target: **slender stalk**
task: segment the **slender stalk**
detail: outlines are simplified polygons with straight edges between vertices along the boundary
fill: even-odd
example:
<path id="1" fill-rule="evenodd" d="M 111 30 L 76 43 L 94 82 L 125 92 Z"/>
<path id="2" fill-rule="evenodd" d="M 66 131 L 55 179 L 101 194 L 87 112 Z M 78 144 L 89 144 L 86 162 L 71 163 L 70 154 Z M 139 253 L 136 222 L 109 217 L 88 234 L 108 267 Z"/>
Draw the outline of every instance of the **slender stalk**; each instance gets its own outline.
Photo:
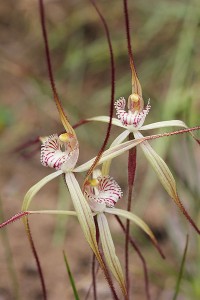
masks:
<path id="1" fill-rule="evenodd" d="M 112 120 L 114 112 L 114 107 L 115 87 L 115 68 L 113 50 L 109 31 L 108 26 L 105 19 L 96 4 L 95 0 L 90 0 L 90 1 L 94 7 L 103 25 L 105 32 L 108 44 L 110 57 L 111 77 L 111 91 L 110 108 L 109 115 L 110 119 L 108 125 L 106 135 L 103 143 L 96 158 L 94 162 L 88 171 L 86 177 L 84 184 L 86 184 L 85 183 L 99 161 L 101 157 L 109 139 L 112 125 Z"/>
<path id="2" fill-rule="evenodd" d="M 145 291 L 147 300 L 149 300 L 151 299 L 150 295 L 149 286 L 148 272 L 145 259 L 136 243 L 129 234 L 129 241 L 132 247 L 134 248 L 138 255 L 142 263 L 143 267 L 144 275 L 145 287 Z M 115 216 L 115 217 L 122 229 L 124 233 L 125 235 L 126 233 L 126 229 L 124 225 L 118 216 Z"/>
<path id="3" fill-rule="evenodd" d="M 69 123 L 64 111 L 60 100 L 58 95 L 57 91 L 53 74 L 51 60 L 49 46 L 48 39 L 45 22 L 45 14 L 43 0 L 39 0 L 39 4 L 40 16 L 42 31 L 44 41 L 46 58 L 48 71 L 50 83 L 56 105 L 63 125 L 67 131 L 68 132 L 72 134 L 75 134 L 73 129 Z"/>
<path id="4" fill-rule="evenodd" d="M 88 291 L 86 295 L 85 300 L 88 300 L 89 296 L 93 286 L 93 282 L 92 281 L 89 287 Z M 95 276 L 97 276 L 97 274 L 100 268 L 99 264 L 98 264 L 95 272 Z"/>
<path id="5" fill-rule="evenodd" d="M 136 148 L 134 148 L 129 150 L 128 163 L 128 194 L 127 211 L 131 211 L 132 198 L 133 186 L 135 177 L 136 167 Z M 129 272 L 129 244 L 130 226 L 130 222 L 128 219 L 126 222 L 126 228 L 125 247 L 125 274 L 126 278 L 127 292 L 129 298 L 130 285 Z M 132 139 L 132 135 L 130 133 L 129 138 L 130 141 Z"/>
<path id="6" fill-rule="evenodd" d="M 96 281 L 96 273 L 95 269 L 96 265 L 96 258 L 94 254 L 93 253 L 92 264 L 92 276 L 93 290 L 93 294 L 94 300 L 97 300 L 97 296 Z M 97 243 L 99 246 L 99 231 L 97 221 L 97 216 L 94 217 L 94 218 L 96 229 L 96 235 Z"/>
<path id="7" fill-rule="evenodd" d="M 29 242 L 35 259 L 38 271 L 41 284 L 42 287 L 43 297 L 44 300 L 47 300 L 47 294 L 46 289 L 45 282 L 41 266 L 39 258 L 32 236 L 29 224 L 28 219 L 27 217 L 24 217 L 24 222 L 25 228 Z"/>

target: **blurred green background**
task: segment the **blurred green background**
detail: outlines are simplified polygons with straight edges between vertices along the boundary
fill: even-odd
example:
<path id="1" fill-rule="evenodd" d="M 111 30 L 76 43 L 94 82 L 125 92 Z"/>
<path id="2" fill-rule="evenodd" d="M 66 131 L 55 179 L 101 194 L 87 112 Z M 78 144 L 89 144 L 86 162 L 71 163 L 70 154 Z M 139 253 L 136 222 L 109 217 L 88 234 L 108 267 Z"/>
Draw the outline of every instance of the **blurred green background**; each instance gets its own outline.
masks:
<path id="1" fill-rule="evenodd" d="M 1 74 L 0 87 L 0 110 L 1 192 L 2 218 L 8 218 L 20 210 L 23 197 L 26 191 L 35 183 L 51 171 L 40 166 L 38 150 L 35 155 L 31 155 L 39 146 L 34 145 L 20 152 L 14 151 L 16 147 L 41 135 L 49 135 L 63 130 L 52 97 L 48 77 L 37 1 L 24 0 L 18 1 L 8 0 L 0 3 L 0 70 Z M 144 124 L 173 119 L 183 120 L 189 127 L 199 125 L 200 109 L 200 4 L 198 0 L 182 1 L 134 0 L 129 2 L 129 10 L 132 44 L 137 72 L 142 85 L 145 102 L 150 97 L 152 108 Z M 60 97 L 72 124 L 84 118 L 100 115 L 108 115 L 110 96 L 110 60 L 106 38 L 101 22 L 89 1 L 77 0 L 45 0 L 46 20 L 55 79 Z M 161 260 L 146 237 L 133 225 L 132 232 L 148 262 L 152 299 L 172 299 L 185 242 L 186 232 L 190 234 L 186 266 L 179 299 L 200 299 L 200 271 L 199 242 L 195 233 L 161 187 L 156 177 L 138 148 L 138 161 L 133 210 L 150 225 L 156 234 L 167 257 L 166 261 Z M 62 248 L 67 249 L 68 257 L 81 295 L 85 295 L 90 282 L 90 252 L 82 236 L 75 220 L 50 217 L 33 216 L 31 220 L 31 225 L 43 266 L 50 299 L 71 299 L 72 295 L 62 257 Z M 2 241 L 0 247 L 0 299 L 42 299 L 34 261 L 21 222 L 10 225 L 6 231 L 2 231 Z M 168 164 L 176 179 L 181 199 L 193 218 L 199 225 L 199 184 L 200 170 L 199 149 L 189 135 L 182 135 L 151 142 L 153 146 Z M 107 22 L 111 35 L 115 59 L 116 81 L 116 99 L 122 96 L 126 98 L 131 94 L 131 77 L 126 42 L 122 0 L 108 1 L 104 0 L 97 3 Z M 84 162 L 96 154 L 104 139 L 106 125 L 91 123 L 77 129 L 77 134 L 80 141 L 80 162 Z M 62 184 L 55 181 L 43 189 L 33 203 L 33 209 L 69 207 L 71 201 L 65 202 L 67 193 Z M 136 254 L 131 250 L 131 279 L 134 299 L 145 299 L 142 268 Z M 114 160 L 111 172 L 124 190 L 124 199 L 119 205 L 125 207 L 127 191 L 126 181 L 127 154 Z M 111 216 L 110 223 L 119 255 L 123 263 L 123 241 L 122 234 L 115 221 Z M 103 278 L 99 276 L 99 299 L 109 299 L 110 295 Z M 122 131 L 117 128 L 113 128 L 111 140 Z M 12 252 L 13 264 L 10 257 Z"/>

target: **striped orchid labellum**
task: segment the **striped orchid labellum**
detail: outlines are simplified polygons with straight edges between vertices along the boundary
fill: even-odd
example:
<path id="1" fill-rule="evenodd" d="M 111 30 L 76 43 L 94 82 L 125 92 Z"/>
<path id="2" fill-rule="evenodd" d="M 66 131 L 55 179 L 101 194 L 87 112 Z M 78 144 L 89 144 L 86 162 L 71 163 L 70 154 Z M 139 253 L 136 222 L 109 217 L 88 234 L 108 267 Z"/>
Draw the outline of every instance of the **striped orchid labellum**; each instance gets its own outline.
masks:
<path id="1" fill-rule="evenodd" d="M 150 104 L 150 100 L 148 100 L 148 102 L 145 108 L 144 109 L 144 104 L 143 99 L 139 95 L 134 93 L 129 96 L 128 101 L 128 112 L 125 111 L 126 100 L 122 96 L 120 99 L 115 102 L 116 113 L 119 120 L 121 121 L 123 125 L 128 127 L 129 130 L 131 126 L 132 128 L 138 129 L 142 126 L 148 113 L 149 113 L 151 107 Z"/>
<path id="2" fill-rule="evenodd" d="M 93 211 L 97 212 L 104 211 L 105 208 L 108 207 L 112 208 L 122 196 L 123 194 L 120 187 L 114 179 L 108 175 L 106 176 L 99 176 L 96 178 L 87 181 L 84 192 L 85 196 L 89 202 L 90 205 Z"/>
<path id="3" fill-rule="evenodd" d="M 41 149 L 41 162 L 43 166 L 54 168 L 57 170 L 61 170 L 64 172 L 66 172 L 74 168 L 77 162 L 79 154 L 79 147 L 77 139 L 73 134 L 69 133 L 64 133 L 59 136 L 56 134 L 54 134 L 46 138 L 43 143 Z"/>

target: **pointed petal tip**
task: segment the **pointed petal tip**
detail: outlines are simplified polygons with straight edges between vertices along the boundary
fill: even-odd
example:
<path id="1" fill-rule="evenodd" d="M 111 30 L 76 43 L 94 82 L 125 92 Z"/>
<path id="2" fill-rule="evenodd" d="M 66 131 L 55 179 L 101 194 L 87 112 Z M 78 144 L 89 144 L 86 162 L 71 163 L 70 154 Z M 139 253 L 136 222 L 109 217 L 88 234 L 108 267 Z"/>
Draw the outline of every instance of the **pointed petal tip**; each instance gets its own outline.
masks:
<path id="1" fill-rule="evenodd" d="M 16 214 L 6 221 L 2 222 L 0 225 L 0 229 L 20 219 L 25 216 L 29 215 L 30 213 L 27 211 L 24 211 L 20 212 Z"/>

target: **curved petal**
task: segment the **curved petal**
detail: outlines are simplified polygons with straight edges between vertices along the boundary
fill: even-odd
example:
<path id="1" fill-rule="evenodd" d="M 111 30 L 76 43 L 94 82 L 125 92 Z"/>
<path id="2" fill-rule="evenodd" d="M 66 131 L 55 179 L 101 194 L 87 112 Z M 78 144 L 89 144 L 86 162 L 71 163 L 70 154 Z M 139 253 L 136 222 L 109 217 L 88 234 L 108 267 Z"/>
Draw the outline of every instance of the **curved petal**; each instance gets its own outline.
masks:
<path id="1" fill-rule="evenodd" d="M 28 211 L 28 214 L 41 214 L 56 215 L 62 215 L 73 216 L 77 216 L 77 213 L 74 211 L 57 210 L 39 210 L 37 211 Z"/>
<path id="2" fill-rule="evenodd" d="M 178 196 L 175 179 L 174 178 L 171 172 L 166 164 L 163 160 L 153 149 L 147 141 L 145 141 L 140 145 L 146 157 L 151 164 L 154 170 L 157 174 L 160 181 L 165 189 L 188 220 L 197 232 L 200 234 L 200 231 L 192 219 L 187 212 Z M 141 138 L 143 137 L 141 133 L 138 132 L 134 134 L 136 138 Z"/>
<path id="3" fill-rule="evenodd" d="M 112 238 L 107 220 L 104 214 L 102 213 L 101 213 L 97 215 L 97 219 L 100 236 L 102 246 L 104 255 L 109 268 L 119 284 L 122 291 L 125 296 L 127 294 L 125 284 L 122 268 L 119 260 L 115 252 L 115 247 Z"/>
<path id="4" fill-rule="evenodd" d="M 122 143 L 128 136 L 130 132 L 128 131 L 130 130 L 126 130 L 120 134 L 113 142 L 110 146 L 110 148 Z M 110 168 L 111 163 L 112 159 L 108 160 L 107 160 L 103 163 L 102 168 L 102 174 L 105 175 L 109 174 Z"/>
<path id="5" fill-rule="evenodd" d="M 96 116 L 98 117 L 94 117 L 86 119 L 88 121 L 98 121 L 102 122 L 109 123 L 110 119 L 110 117 L 106 116 Z M 117 126 L 119 127 L 126 128 L 126 126 L 123 126 L 120 120 L 116 119 L 117 118 L 112 118 L 112 124 Z"/>
<path id="6" fill-rule="evenodd" d="M 96 257 L 99 262 L 100 266 L 104 269 L 104 264 L 102 260 L 101 256 L 99 252 L 97 243 L 96 238 L 96 229 L 94 221 L 92 212 L 85 198 L 75 177 L 73 173 L 66 173 L 65 176 L 66 183 L 68 187 L 72 200 L 79 222 L 81 226 L 86 239 L 91 248 L 96 256 Z"/>
<path id="7" fill-rule="evenodd" d="M 183 121 L 179 120 L 171 120 L 167 121 L 164 121 L 152 123 L 141 127 L 140 126 L 140 130 L 148 130 L 153 129 L 166 127 L 170 127 L 174 126 L 179 127 L 188 128 L 187 126 Z"/>
<path id="8" fill-rule="evenodd" d="M 128 141 L 110 148 L 104 152 L 102 156 L 97 165 L 99 165 L 106 161 L 107 160 L 112 159 L 120 155 L 130 149 L 136 146 L 146 140 L 149 137 L 143 137 L 143 138 L 135 140 Z M 91 166 L 96 158 L 96 157 L 77 167 L 72 171 L 75 172 L 80 172 L 87 171 Z M 160 137 L 159 135 L 158 137 Z"/>
<path id="9" fill-rule="evenodd" d="M 116 215 L 123 217 L 133 222 L 141 228 L 151 239 L 154 243 L 154 244 L 158 245 L 158 243 L 153 233 L 149 227 L 144 221 L 134 214 L 130 212 L 121 209 L 113 208 L 107 208 L 106 207 L 105 212 Z"/>
<path id="10" fill-rule="evenodd" d="M 33 198 L 40 189 L 50 181 L 63 173 L 63 171 L 61 170 L 59 170 L 45 177 L 29 189 L 24 198 L 22 206 L 22 211 L 27 211 Z"/>

